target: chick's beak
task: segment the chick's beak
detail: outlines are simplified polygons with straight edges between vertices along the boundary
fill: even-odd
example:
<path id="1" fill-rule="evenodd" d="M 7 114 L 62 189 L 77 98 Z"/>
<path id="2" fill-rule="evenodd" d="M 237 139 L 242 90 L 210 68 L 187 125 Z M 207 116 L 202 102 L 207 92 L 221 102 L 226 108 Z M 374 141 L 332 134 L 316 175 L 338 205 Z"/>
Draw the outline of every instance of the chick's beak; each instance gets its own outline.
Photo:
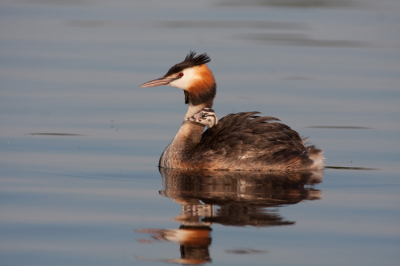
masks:
<path id="1" fill-rule="evenodd" d="M 164 85 L 168 85 L 170 82 L 174 80 L 174 78 L 168 77 L 162 77 L 157 79 L 155 79 L 144 83 L 139 87 L 152 87 Z"/>

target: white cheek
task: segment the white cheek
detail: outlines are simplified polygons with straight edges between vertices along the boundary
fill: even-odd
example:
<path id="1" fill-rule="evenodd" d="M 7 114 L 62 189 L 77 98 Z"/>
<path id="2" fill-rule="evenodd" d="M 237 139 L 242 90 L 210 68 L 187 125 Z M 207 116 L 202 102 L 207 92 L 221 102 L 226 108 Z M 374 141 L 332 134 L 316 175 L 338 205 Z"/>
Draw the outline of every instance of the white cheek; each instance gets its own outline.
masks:
<path id="1" fill-rule="evenodd" d="M 185 90 L 185 89 L 189 88 L 195 78 L 195 70 L 192 68 L 187 69 L 183 70 L 183 77 L 179 78 L 180 79 L 175 80 L 168 84 L 170 86 Z"/>

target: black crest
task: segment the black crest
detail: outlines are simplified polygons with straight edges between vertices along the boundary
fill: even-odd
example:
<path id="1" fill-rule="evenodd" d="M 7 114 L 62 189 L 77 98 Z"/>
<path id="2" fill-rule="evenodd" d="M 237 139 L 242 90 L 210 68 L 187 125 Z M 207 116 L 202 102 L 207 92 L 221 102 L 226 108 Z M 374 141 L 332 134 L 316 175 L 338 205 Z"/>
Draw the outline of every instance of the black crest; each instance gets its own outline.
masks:
<path id="1" fill-rule="evenodd" d="M 205 53 L 196 56 L 196 52 L 192 51 L 190 51 L 190 53 L 185 57 L 184 61 L 181 62 L 171 67 L 168 72 L 164 75 L 164 77 L 168 76 L 172 74 L 180 72 L 185 69 L 188 68 L 200 65 L 205 64 L 211 61 L 210 57 Z"/>

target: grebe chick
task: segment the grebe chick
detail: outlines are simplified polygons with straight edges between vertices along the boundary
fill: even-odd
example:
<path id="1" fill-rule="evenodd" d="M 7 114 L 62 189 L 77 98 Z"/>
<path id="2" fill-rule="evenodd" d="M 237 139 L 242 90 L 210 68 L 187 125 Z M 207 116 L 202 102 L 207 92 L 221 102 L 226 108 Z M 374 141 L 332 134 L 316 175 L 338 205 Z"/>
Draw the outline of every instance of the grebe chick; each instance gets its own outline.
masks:
<path id="1" fill-rule="evenodd" d="M 213 109 L 209 108 L 203 108 L 202 110 L 193 116 L 186 119 L 188 121 L 199 123 L 208 127 L 208 128 L 212 128 L 214 126 L 218 123 L 218 120 L 216 115 Z"/>
<path id="2" fill-rule="evenodd" d="M 172 66 L 163 77 L 144 83 L 139 87 L 153 87 L 163 85 L 171 86 L 184 90 L 185 103 L 189 105 L 183 123 L 174 138 L 161 155 L 159 166 L 165 168 L 195 169 L 254 170 L 270 171 L 275 170 L 301 170 L 324 169 L 324 158 L 321 151 L 313 146 L 306 147 L 304 141 L 299 134 L 288 126 L 275 121 L 280 120 L 272 117 L 263 117 L 257 116 L 258 112 L 246 112 L 227 115 L 203 132 L 206 125 L 208 126 L 208 121 L 200 118 L 200 123 L 191 121 L 192 117 L 196 117 L 205 108 L 212 108 L 213 102 L 216 95 L 216 85 L 214 77 L 207 65 L 211 58 L 205 53 L 196 56 L 196 52 L 190 52 L 182 62 Z"/>

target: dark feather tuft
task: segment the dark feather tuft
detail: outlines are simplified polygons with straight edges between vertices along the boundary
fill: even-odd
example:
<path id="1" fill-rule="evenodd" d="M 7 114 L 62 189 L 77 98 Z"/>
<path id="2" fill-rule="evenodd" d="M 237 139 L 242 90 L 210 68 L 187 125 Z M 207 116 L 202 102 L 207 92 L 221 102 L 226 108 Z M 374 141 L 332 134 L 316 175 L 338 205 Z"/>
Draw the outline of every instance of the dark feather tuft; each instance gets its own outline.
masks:
<path id="1" fill-rule="evenodd" d="M 182 62 L 187 62 L 191 64 L 193 64 L 193 66 L 205 64 L 210 62 L 211 60 L 209 56 L 205 53 L 201 54 L 197 56 L 196 57 L 196 52 L 192 51 L 190 51 L 190 53 L 186 56 L 184 61 Z"/>
<path id="2" fill-rule="evenodd" d="M 192 51 L 190 51 L 190 52 L 185 58 L 185 60 L 171 67 L 167 73 L 163 76 L 165 77 L 169 76 L 175 73 L 178 73 L 184 70 L 184 69 L 204 64 L 209 63 L 211 60 L 209 56 L 205 53 L 196 56 L 196 52 Z"/>

